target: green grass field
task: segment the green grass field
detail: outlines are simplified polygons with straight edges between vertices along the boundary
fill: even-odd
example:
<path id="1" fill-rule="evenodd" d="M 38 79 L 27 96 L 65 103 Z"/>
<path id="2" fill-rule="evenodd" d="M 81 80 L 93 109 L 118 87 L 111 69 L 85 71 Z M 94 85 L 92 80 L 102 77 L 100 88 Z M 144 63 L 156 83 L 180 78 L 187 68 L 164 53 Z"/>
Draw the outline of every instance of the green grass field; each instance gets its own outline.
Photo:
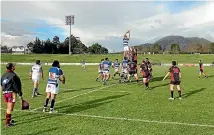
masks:
<path id="1" fill-rule="evenodd" d="M 214 102 L 213 98 L 214 92 L 214 67 L 205 67 L 205 70 L 210 77 L 207 79 L 198 79 L 198 71 L 197 67 L 180 67 L 183 74 L 181 86 L 183 91 L 183 100 L 168 101 L 170 95 L 169 90 L 169 80 L 161 81 L 167 71 L 168 67 L 154 67 L 154 78 L 150 84 L 150 90 L 145 90 L 143 84 L 134 82 L 123 84 L 118 84 L 118 80 L 110 79 L 107 86 L 103 86 L 101 82 L 94 82 L 97 75 L 97 66 L 87 66 L 87 72 L 82 72 L 80 66 L 62 66 L 62 68 L 66 77 L 66 85 L 60 84 L 60 93 L 57 98 L 55 108 L 60 113 L 54 114 L 42 113 L 42 109 L 36 109 L 43 106 L 45 97 L 45 88 L 47 80 L 47 73 L 49 66 L 44 66 L 45 80 L 40 81 L 39 91 L 44 95 L 32 99 L 31 95 L 33 86 L 31 80 L 28 79 L 28 72 L 31 66 L 17 66 L 16 71 L 22 80 L 24 97 L 28 101 L 30 102 L 30 111 L 20 111 L 21 106 L 19 100 L 16 104 L 15 110 L 12 117 L 17 121 L 17 126 L 9 128 L 7 130 L 7 135 L 94 135 L 178 135 L 214 135 Z M 6 131 L 4 126 L 5 110 L 1 110 L 2 135 L 6 135 Z M 2 108 L 5 108 L 5 104 L 1 100 Z M 3 61 L 7 61 L 7 57 L 3 57 Z M 193 57 L 187 61 L 193 62 Z M 177 91 L 174 96 L 178 96 Z M 33 60 L 32 56 L 29 60 Z M 165 59 L 163 60 L 167 61 L 170 59 Z M 1 67 L 3 72 L 4 67 Z M 32 111 L 34 108 L 37 111 Z"/>
<path id="2" fill-rule="evenodd" d="M 107 57 L 112 61 L 114 61 L 116 58 L 121 59 L 122 59 L 122 54 L 117 54 L 97 55 L 63 55 L 55 54 L 51 55 L 43 54 L 38 54 L 18 55 L 12 55 L 2 54 L 1 57 L 1 61 L 4 62 L 35 62 L 35 60 L 40 59 L 42 63 L 47 62 L 53 62 L 54 60 L 58 60 L 61 62 L 67 62 L 72 63 L 76 62 L 77 63 L 81 62 L 82 59 L 85 59 L 87 63 L 88 62 L 100 62 L 101 58 L 103 58 Z M 198 63 L 199 60 L 201 60 L 205 63 L 212 63 L 214 60 L 214 55 L 210 55 L 206 54 L 200 55 L 182 54 L 178 55 L 169 54 L 163 55 L 159 54 L 153 55 L 147 55 L 139 54 L 138 57 L 138 61 L 142 61 L 141 60 L 146 58 L 146 57 L 150 58 L 150 61 L 153 62 L 171 63 L 172 60 L 176 60 L 180 63 Z"/>

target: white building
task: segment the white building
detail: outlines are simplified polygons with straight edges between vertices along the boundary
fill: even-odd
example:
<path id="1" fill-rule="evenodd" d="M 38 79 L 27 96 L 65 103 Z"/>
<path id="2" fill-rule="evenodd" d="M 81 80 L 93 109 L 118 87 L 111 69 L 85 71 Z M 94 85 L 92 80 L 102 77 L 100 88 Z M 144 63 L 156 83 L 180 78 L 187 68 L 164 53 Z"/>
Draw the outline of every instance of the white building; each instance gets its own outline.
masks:
<path id="1" fill-rule="evenodd" d="M 12 54 L 23 54 L 28 53 L 28 48 L 27 48 L 23 46 L 12 46 Z"/>

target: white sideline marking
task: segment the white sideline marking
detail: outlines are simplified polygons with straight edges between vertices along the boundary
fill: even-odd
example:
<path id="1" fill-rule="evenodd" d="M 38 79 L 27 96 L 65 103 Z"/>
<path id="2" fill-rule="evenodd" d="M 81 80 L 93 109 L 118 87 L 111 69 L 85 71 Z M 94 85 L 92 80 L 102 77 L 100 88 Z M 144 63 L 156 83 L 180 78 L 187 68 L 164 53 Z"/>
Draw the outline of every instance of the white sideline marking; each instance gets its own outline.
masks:
<path id="1" fill-rule="evenodd" d="M 152 120 L 136 119 L 132 118 L 116 117 L 111 117 L 105 116 L 93 115 L 81 114 L 73 113 L 75 114 L 67 113 L 55 113 L 49 114 L 48 112 L 44 114 L 55 115 L 63 115 L 70 116 L 85 117 L 92 118 L 107 119 L 114 120 L 129 121 L 140 122 L 149 123 L 164 124 L 179 125 L 192 126 L 201 127 L 205 127 L 214 128 L 214 125 L 203 124 L 189 123 L 176 122 L 160 121 Z M 34 110 L 26 111 L 19 110 L 15 110 L 13 111 L 21 112 L 38 113 L 42 113 L 44 112 L 32 111 Z M 3 110 L 7 110 L 2 108 L 1 108 Z"/>
<path id="2" fill-rule="evenodd" d="M 109 86 L 102 87 L 98 89 L 91 90 L 91 91 L 80 94 L 72 97 L 61 100 L 60 100 L 57 102 L 54 103 L 58 103 L 68 100 L 78 97 L 84 95 L 97 91 L 99 91 L 103 89 L 111 87 L 116 85 L 117 84 L 113 84 L 111 85 L 107 85 Z M 43 108 L 43 106 L 41 107 L 39 107 L 32 110 L 33 111 L 35 111 L 41 108 Z"/>

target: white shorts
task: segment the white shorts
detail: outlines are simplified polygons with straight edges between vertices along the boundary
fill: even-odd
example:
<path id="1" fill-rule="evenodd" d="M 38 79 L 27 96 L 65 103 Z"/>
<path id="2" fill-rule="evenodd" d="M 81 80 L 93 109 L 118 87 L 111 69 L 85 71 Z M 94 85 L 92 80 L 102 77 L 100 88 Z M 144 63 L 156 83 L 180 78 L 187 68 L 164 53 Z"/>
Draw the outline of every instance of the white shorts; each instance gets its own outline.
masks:
<path id="1" fill-rule="evenodd" d="M 126 69 L 122 69 L 122 73 L 128 74 L 128 70 Z"/>
<path id="2" fill-rule="evenodd" d="M 115 72 L 119 72 L 119 68 L 115 68 Z"/>
<path id="3" fill-rule="evenodd" d="M 59 92 L 59 84 L 56 88 L 56 84 L 47 84 L 46 88 L 46 92 L 49 93 L 50 92 L 52 94 L 58 94 Z"/>
<path id="4" fill-rule="evenodd" d="M 98 71 L 99 75 L 100 74 L 104 72 L 101 70 Z"/>
<path id="5" fill-rule="evenodd" d="M 103 71 L 104 76 L 105 75 L 109 75 L 109 71 Z"/>
<path id="6" fill-rule="evenodd" d="M 124 46 L 124 51 L 129 51 L 129 46 Z"/>
<path id="7" fill-rule="evenodd" d="M 35 83 L 39 83 L 40 78 L 32 78 L 32 81 Z"/>

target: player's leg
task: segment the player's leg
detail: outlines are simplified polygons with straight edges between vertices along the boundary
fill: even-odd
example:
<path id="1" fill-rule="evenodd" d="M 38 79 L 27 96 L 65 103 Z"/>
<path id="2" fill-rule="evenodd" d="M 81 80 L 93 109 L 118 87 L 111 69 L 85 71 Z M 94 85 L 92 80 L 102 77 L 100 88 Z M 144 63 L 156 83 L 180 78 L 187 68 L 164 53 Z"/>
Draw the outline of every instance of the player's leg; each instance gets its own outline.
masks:
<path id="1" fill-rule="evenodd" d="M 171 97 L 170 96 L 169 100 L 174 100 L 174 84 L 172 82 L 170 85 L 170 89 Z"/>
<path id="2" fill-rule="evenodd" d="M 178 83 L 177 88 L 179 96 L 179 99 L 181 99 L 181 96 L 182 92 L 180 87 L 180 83 L 179 85 Z"/>
<path id="3" fill-rule="evenodd" d="M 202 72 L 200 69 L 199 74 L 199 80 L 201 78 Z"/>
<path id="4" fill-rule="evenodd" d="M 16 125 L 15 124 L 14 122 L 13 124 L 12 117 L 12 112 L 15 104 L 16 98 L 16 94 L 14 93 L 7 93 L 9 94 L 5 94 L 4 97 L 5 101 L 7 105 L 6 114 L 6 119 L 5 120 L 7 128 L 8 127 Z"/>
<path id="5" fill-rule="evenodd" d="M 131 82 L 130 78 L 131 76 L 131 72 L 129 72 L 127 76 L 127 80 L 130 82 Z"/>
<path id="6" fill-rule="evenodd" d="M 99 74 L 96 79 L 97 82 L 99 78 L 100 78 L 101 74 L 101 73 L 100 71 Z"/>
<path id="7" fill-rule="evenodd" d="M 138 74 L 136 73 L 135 72 L 134 76 L 137 82 L 139 82 Z"/>
<path id="8" fill-rule="evenodd" d="M 51 97 L 52 85 L 53 84 L 47 84 L 46 89 L 47 96 L 46 97 L 44 104 L 43 112 L 47 112 L 47 108 L 49 101 Z"/>
<path id="9" fill-rule="evenodd" d="M 207 74 L 206 76 L 205 72 L 203 72 L 203 76 L 206 78 L 207 78 Z"/>
<path id="10" fill-rule="evenodd" d="M 51 96 L 50 107 L 50 112 L 48 113 L 54 113 L 58 112 L 54 110 L 54 106 L 56 97 L 59 91 L 59 85 L 57 84 L 58 85 L 53 85 L 51 92 Z"/>

